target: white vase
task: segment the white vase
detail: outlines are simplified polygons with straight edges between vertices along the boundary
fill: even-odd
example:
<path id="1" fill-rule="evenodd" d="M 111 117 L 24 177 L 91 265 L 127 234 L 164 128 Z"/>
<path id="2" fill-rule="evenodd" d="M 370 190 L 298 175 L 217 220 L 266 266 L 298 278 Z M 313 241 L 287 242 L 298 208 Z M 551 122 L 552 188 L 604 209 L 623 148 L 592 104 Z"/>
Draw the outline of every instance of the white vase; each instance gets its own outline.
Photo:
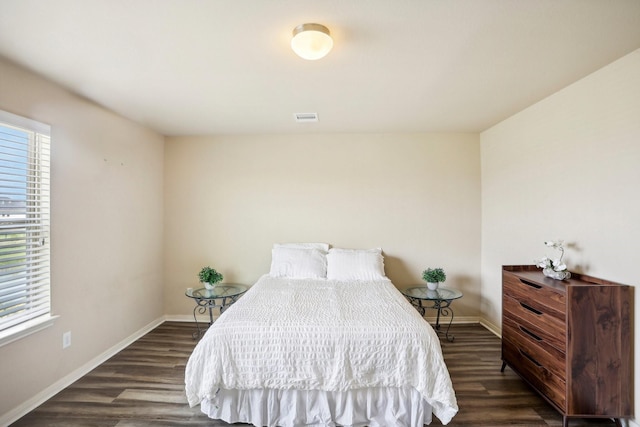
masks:
<path id="1" fill-rule="evenodd" d="M 215 283 L 211 283 L 203 282 L 206 289 L 207 289 L 211 290 L 215 288 Z"/>
<path id="2" fill-rule="evenodd" d="M 427 287 L 428 289 L 434 291 L 432 290 L 437 290 L 439 285 L 439 282 L 427 282 Z"/>

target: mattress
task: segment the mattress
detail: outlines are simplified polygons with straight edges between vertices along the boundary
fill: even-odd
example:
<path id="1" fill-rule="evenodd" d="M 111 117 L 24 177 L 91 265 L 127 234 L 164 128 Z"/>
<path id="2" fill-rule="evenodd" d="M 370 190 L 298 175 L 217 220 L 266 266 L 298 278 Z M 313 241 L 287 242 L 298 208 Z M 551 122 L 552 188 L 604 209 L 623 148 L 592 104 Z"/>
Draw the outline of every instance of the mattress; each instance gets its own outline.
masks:
<path id="1" fill-rule="evenodd" d="M 340 393 L 352 393 L 385 388 L 398 392 L 404 390 L 415 390 L 443 424 L 447 424 L 458 411 L 455 395 L 442 354 L 438 337 L 433 330 L 406 300 L 389 280 L 361 281 L 335 281 L 324 279 L 305 279 L 275 278 L 266 274 L 214 323 L 200 341 L 189 359 L 185 374 L 186 393 L 189 404 L 194 407 L 204 401 L 207 407 L 219 408 L 232 391 L 265 390 Z"/>

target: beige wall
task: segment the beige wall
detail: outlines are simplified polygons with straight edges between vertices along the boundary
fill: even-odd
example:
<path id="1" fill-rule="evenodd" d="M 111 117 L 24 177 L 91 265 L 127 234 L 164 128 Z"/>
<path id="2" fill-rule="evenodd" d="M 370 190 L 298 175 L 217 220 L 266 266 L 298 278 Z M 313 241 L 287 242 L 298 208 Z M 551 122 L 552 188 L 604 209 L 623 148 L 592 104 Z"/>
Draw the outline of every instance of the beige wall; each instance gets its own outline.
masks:
<path id="1" fill-rule="evenodd" d="M 384 249 L 387 274 L 398 287 L 420 282 L 422 269 L 441 265 L 448 273 L 446 285 L 459 288 L 466 294 L 456 305 L 456 316 L 479 316 L 479 296 L 480 200 L 479 139 L 477 134 L 333 134 L 328 135 L 266 135 L 167 138 L 165 150 L 165 310 L 168 315 L 190 314 L 193 306 L 184 295 L 185 288 L 198 286 L 197 273 L 202 266 L 209 264 L 223 273 L 226 280 L 250 284 L 269 271 L 272 245 L 276 242 L 321 241 L 338 247 L 357 248 L 380 247 Z"/>
<path id="2" fill-rule="evenodd" d="M 163 137 L 63 90 L 57 86 L 0 59 L 0 109 L 52 125 L 52 236 L 52 312 L 60 316 L 53 326 L 0 348 L 0 418 L 100 354 L 163 315 L 162 263 L 163 179 Z M 62 351 L 62 333 L 72 331 L 72 346 Z"/>
<path id="3" fill-rule="evenodd" d="M 547 253 L 542 241 L 561 238 L 571 245 L 565 256 L 569 269 L 635 286 L 639 282 L 638 257 L 640 247 L 640 49 L 495 126 L 481 134 L 482 184 L 482 314 L 496 324 L 500 323 L 501 307 L 500 266 L 504 264 L 528 264 Z M 640 396 L 640 358 L 635 355 L 635 396 Z M 640 343 L 640 316 L 635 312 L 635 343 Z M 636 403 L 635 413 L 640 414 L 640 404 Z"/>

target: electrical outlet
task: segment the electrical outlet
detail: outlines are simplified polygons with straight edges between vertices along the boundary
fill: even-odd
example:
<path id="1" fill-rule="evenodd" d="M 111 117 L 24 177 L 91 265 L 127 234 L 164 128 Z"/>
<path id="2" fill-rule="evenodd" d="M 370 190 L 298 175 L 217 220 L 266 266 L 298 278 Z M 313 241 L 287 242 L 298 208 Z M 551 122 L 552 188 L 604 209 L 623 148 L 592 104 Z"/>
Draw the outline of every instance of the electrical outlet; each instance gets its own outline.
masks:
<path id="1" fill-rule="evenodd" d="M 62 345 L 63 349 L 64 349 L 68 348 L 71 344 L 71 331 L 66 331 L 68 332 L 63 333 L 62 341 Z"/>

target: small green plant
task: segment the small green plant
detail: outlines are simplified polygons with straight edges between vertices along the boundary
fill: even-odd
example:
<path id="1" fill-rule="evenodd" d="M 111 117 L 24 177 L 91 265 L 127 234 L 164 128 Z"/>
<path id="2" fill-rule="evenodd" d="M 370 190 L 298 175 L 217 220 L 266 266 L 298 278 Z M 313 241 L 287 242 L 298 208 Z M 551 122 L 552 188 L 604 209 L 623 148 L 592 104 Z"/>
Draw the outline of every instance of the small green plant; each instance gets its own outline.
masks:
<path id="1" fill-rule="evenodd" d="M 219 282 L 223 279 L 223 275 L 211 267 L 207 266 L 202 268 L 199 273 L 198 276 L 201 282 L 214 284 Z"/>
<path id="2" fill-rule="evenodd" d="M 429 268 L 423 271 L 423 275 L 422 276 L 425 281 L 429 283 L 435 283 L 444 282 L 446 279 L 446 274 L 442 268 L 435 268 L 433 269 Z"/>

